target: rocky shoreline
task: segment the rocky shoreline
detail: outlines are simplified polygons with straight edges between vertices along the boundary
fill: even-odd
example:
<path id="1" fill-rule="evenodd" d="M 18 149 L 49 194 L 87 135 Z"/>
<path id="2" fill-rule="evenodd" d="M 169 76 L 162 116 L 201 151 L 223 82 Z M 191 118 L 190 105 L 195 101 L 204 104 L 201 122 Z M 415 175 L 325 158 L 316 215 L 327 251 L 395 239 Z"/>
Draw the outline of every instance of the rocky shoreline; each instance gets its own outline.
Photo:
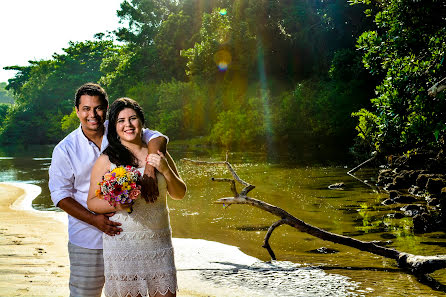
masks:
<path id="1" fill-rule="evenodd" d="M 380 167 L 377 184 L 377 186 L 389 192 L 389 198 L 382 201 L 382 205 L 388 205 L 401 204 L 400 212 L 394 214 L 395 218 L 412 217 L 413 219 L 414 232 L 421 233 L 443 230 L 446 220 L 446 153 L 442 150 L 437 153 L 431 151 L 416 150 L 397 157 L 391 156 L 387 157 L 387 164 Z"/>

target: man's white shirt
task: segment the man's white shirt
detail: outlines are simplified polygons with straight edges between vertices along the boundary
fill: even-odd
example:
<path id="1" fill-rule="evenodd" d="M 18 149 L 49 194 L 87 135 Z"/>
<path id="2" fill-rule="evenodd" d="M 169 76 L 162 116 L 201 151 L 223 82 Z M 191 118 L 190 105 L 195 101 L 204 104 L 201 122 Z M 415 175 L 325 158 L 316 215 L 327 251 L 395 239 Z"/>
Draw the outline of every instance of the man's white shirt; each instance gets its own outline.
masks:
<path id="1" fill-rule="evenodd" d="M 51 165 L 49 169 L 49 187 L 53 203 L 57 206 L 60 201 L 65 198 L 70 197 L 74 199 L 87 209 L 87 200 L 90 184 L 90 177 L 92 168 L 97 159 L 108 145 L 107 135 L 108 121 L 104 122 L 105 130 L 101 145 L 101 150 L 91 141 L 85 136 L 80 126 L 68 135 L 60 142 L 56 146 L 53 151 Z M 68 224 L 69 241 L 78 246 L 91 249 L 102 249 L 102 232 L 91 225 L 68 215 Z M 143 141 L 147 143 L 153 138 L 161 136 L 168 138 L 159 132 L 147 129 L 143 129 Z"/>

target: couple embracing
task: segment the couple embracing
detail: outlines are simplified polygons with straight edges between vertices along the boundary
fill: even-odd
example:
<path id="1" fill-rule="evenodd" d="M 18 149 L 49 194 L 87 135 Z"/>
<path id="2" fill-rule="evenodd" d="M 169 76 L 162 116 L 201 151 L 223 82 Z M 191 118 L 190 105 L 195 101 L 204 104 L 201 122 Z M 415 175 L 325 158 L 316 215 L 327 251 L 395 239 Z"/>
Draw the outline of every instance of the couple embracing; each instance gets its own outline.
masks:
<path id="1" fill-rule="evenodd" d="M 77 90 L 75 98 L 76 113 L 80 121 L 80 126 L 61 141 L 54 149 L 49 174 L 49 186 L 54 204 L 68 213 L 69 223 L 68 227 L 69 239 L 68 247 L 70 262 L 70 297 L 101 296 L 103 286 L 105 296 L 175 296 L 177 288 L 176 272 L 171 237 L 171 231 L 166 200 L 167 192 L 173 199 L 183 199 L 187 188 L 179 175 L 174 162 L 166 151 L 167 137 L 156 131 L 144 129 L 144 114 L 138 103 L 130 98 L 119 98 L 110 107 L 107 121 L 105 121 L 108 108 L 108 96 L 104 89 L 97 84 L 86 83 Z M 117 168 L 126 171 L 132 169 L 138 178 L 136 189 L 142 188 L 140 197 L 133 197 L 122 204 L 104 198 L 99 185 L 106 175 Z M 131 188 L 127 183 L 119 182 L 120 186 Z"/>

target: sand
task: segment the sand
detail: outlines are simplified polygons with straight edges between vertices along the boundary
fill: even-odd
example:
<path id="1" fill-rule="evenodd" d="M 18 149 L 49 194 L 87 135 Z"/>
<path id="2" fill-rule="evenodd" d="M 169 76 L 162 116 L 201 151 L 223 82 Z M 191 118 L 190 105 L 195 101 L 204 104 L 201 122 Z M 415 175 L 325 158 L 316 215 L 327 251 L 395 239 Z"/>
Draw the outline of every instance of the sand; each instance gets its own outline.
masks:
<path id="1" fill-rule="evenodd" d="M 31 184 L 13 183 L 0 183 L 0 296 L 68 296 L 69 263 L 67 249 L 68 236 L 67 231 L 67 217 L 65 213 L 58 213 L 51 211 L 38 211 L 31 208 L 32 201 L 41 191 L 40 187 Z M 252 263 L 258 260 L 240 252 L 237 248 L 203 240 L 181 239 L 175 237 L 174 242 L 178 276 L 180 291 L 176 296 L 234 296 L 234 289 L 219 288 L 211 283 L 207 284 L 205 280 L 201 280 L 200 271 L 208 269 L 219 269 L 218 265 L 209 263 L 206 259 L 210 258 L 214 259 L 227 248 L 231 258 L 239 258 L 237 262 L 244 265 Z M 203 254 L 209 250 L 213 250 L 205 258 Z M 244 293 L 243 289 L 238 293 Z"/>
<path id="2" fill-rule="evenodd" d="M 69 266 L 67 248 L 67 232 L 64 224 L 57 220 L 51 218 L 46 214 L 38 215 L 36 211 L 17 210 L 17 205 L 30 196 L 35 195 L 37 190 L 31 186 L 29 193 L 23 188 L 0 183 L 0 296 L 69 296 L 68 286 Z M 15 202 L 15 207 L 11 207 Z"/>
<path id="3" fill-rule="evenodd" d="M 335 274 L 329 274 L 319 269 L 284 261 L 262 262 L 241 252 L 237 247 L 199 239 L 174 238 L 175 260 L 178 272 L 178 282 L 180 290 L 176 296 L 213 296 L 217 297 L 228 296 L 249 296 L 253 297 L 284 296 L 364 296 L 371 291 L 360 289 L 360 284 L 350 281 L 347 277 Z M 32 201 L 41 191 L 39 186 L 20 183 L 0 183 L 0 296 L 69 296 L 68 284 L 69 270 L 67 247 L 67 218 L 65 213 L 49 211 L 38 211 L 31 208 Z"/>

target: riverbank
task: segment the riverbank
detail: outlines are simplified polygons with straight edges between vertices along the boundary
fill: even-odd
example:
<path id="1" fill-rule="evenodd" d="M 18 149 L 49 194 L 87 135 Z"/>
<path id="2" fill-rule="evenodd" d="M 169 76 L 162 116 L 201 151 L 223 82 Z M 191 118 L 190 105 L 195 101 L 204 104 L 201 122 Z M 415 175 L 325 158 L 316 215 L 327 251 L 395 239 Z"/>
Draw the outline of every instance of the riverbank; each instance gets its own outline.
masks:
<path id="1" fill-rule="evenodd" d="M 264 263 L 243 253 L 236 247 L 206 240 L 173 238 L 180 291 L 177 296 L 310 296 L 363 296 L 367 291 L 359 290 L 359 284 L 351 281 L 345 276 L 326 273 L 319 269 L 305 267 L 289 262 Z M 68 296 L 68 285 L 69 267 L 67 249 L 66 217 L 64 213 L 33 210 L 30 203 L 40 192 L 40 188 L 33 185 L 16 183 L 12 184 L 0 183 L 0 296 Z"/>
<path id="2" fill-rule="evenodd" d="M 40 193 L 40 187 L 25 184 L 19 187 L 1 183 L 0 190 L 0 296 L 69 296 L 68 287 L 69 264 L 66 244 L 68 239 L 65 227 L 60 221 L 51 218 L 43 212 L 40 216 L 36 211 L 20 210 L 21 204 Z"/>

